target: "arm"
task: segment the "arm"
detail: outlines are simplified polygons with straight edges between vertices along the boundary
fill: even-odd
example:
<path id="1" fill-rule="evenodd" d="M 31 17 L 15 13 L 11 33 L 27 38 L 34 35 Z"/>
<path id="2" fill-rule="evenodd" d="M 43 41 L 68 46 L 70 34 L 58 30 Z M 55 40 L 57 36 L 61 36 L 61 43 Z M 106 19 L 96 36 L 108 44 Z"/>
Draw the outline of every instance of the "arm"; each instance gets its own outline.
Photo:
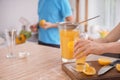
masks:
<path id="1" fill-rule="evenodd" d="M 71 22 L 75 21 L 74 20 L 73 16 L 72 15 L 67 17 L 66 16 L 66 21 Z"/>
<path id="2" fill-rule="evenodd" d="M 98 39 L 94 41 L 101 42 L 113 42 L 118 40 L 119 38 L 120 40 L 120 22 L 105 38 L 102 39 Z"/>
<path id="3" fill-rule="evenodd" d="M 74 53 L 74 57 L 76 58 L 80 58 L 84 56 L 86 56 L 90 54 L 94 54 L 99 55 L 105 53 L 112 53 L 116 54 L 114 53 L 120 54 L 120 42 L 116 42 L 106 43 L 99 43 L 94 41 L 86 40 L 79 40 L 75 45 Z M 80 54 L 81 53 L 83 54 Z"/>
<path id="4" fill-rule="evenodd" d="M 59 24 L 55 23 L 46 22 L 44 27 L 45 29 L 50 28 L 57 28 L 59 26 L 57 25 Z M 73 17 L 74 16 L 69 16 L 64 19 L 67 21 L 72 22 L 74 20 Z"/>
<path id="5" fill-rule="evenodd" d="M 107 35 L 104 39 L 90 40 L 82 40 L 82 39 L 78 41 L 75 45 L 74 53 L 76 54 L 74 54 L 75 58 L 81 58 L 82 56 L 86 56 L 90 54 L 97 54 L 97 55 L 105 53 L 116 53 L 120 54 L 120 42 L 117 41 L 120 37 L 119 33 L 120 35 L 120 22 L 108 35 L 108 37 Z M 84 53 L 82 55 L 79 53 Z M 77 55 L 80 54 L 79 56 Z M 116 41 L 118 42 L 115 42 Z"/>
<path id="6" fill-rule="evenodd" d="M 106 45 L 103 45 L 106 47 L 103 49 L 103 53 L 115 53 L 120 54 L 120 42 L 113 42 L 109 43 L 106 43 Z"/>

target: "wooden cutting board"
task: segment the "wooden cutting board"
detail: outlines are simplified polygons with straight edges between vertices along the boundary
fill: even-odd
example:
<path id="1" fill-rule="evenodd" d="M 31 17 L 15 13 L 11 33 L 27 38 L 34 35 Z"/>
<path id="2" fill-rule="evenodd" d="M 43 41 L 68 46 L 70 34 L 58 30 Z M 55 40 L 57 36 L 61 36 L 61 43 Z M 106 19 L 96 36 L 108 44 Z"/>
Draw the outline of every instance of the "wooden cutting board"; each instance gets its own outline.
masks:
<path id="1" fill-rule="evenodd" d="M 74 70 L 75 66 L 75 63 L 66 63 L 62 64 L 62 66 L 63 72 L 64 70 L 72 80 L 114 80 L 112 79 L 116 80 L 120 80 L 120 72 L 117 71 L 116 68 L 113 69 L 106 73 L 106 74 L 99 76 L 97 74 L 93 76 L 88 76 L 83 73 L 78 72 Z M 88 63 L 95 68 L 97 73 L 98 73 L 98 71 L 102 66 L 100 64 L 99 65 L 97 61 L 89 61 Z"/>

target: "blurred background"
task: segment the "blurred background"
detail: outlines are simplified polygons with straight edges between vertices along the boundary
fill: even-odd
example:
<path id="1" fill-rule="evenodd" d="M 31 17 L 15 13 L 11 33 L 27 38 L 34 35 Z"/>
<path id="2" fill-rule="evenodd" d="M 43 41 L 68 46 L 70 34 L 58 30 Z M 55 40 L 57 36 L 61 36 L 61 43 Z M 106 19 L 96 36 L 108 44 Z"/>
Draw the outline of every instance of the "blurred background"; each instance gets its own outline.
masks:
<path id="1" fill-rule="evenodd" d="M 95 17 L 93 16 L 100 15 L 100 17 L 91 21 L 90 21 L 87 23 L 88 33 L 92 36 L 96 38 L 97 37 L 99 37 L 99 30 L 104 29 L 109 30 L 109 31 L 115 27 L 120 21 L 120 7 L 119 9 L 120 0 L 69 0 L 72 8 L 73 14 L 74 16 L 76 21 L 82 21 L 88 18 Z M 16 28 L 18 31 L 21 30 L 23 23 L 20 22 L 21 17 L 24 18 L 29 21 L 29 24 L 34 24 L 38 22 L 37 8 L 38 4 L 38 0 L 0 0 L 0 32 L 2 32 L 7 28 L 8 28 L 12 26 L 16 27 Z M 85 24 L 82 25 L 85 26 Z"/>

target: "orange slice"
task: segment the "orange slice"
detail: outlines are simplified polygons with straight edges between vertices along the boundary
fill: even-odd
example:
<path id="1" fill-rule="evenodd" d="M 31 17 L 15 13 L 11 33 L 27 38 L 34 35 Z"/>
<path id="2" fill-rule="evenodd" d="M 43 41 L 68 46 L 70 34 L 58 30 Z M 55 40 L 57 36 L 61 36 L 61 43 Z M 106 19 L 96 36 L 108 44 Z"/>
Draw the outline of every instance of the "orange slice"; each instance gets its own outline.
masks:
<path id="1" fill-rule="evenodd" d="M 102 65 L 109 65 L 112 61 L 108 58 L 99 58 L 98 61 L 99 64 Z"/>
<path id="2" fill-rule="evenodd" d="M 21 44 L 25 42 L 26 40 L 26 38 L 24 34 L 20 34 L 20 35 L 16 37 L 15 42 L 16 40 L 16 44 Z"/>
<path id="3" fill-rule="evenodd" d="M 119 71 L 120 73 L 120 64 L 116 64 L 116 68 L 118 72 Z"/>
<path id="4" fill-rule="evenodd" d="M 82 71 L 90 66 L 89 65 L 88 63 L 84 63 L 86 64 L 76 65 L 76 71 L 80 72 L 84 72 Z"/>
<path id="5" fill-rule="evenodd" d="M 89 75 L 95 75 L 96 73 L 96 71 L 94 67 L 90 66 L 88 67 L 84 70 L 83 71 L 84 74 Z"/>
<path id="6" fill-rule="evenodd" d="M 69 49 L 73 49 L 74 45 L 74 41 L 69 41 L 68 43 L 68 47 Z"/>

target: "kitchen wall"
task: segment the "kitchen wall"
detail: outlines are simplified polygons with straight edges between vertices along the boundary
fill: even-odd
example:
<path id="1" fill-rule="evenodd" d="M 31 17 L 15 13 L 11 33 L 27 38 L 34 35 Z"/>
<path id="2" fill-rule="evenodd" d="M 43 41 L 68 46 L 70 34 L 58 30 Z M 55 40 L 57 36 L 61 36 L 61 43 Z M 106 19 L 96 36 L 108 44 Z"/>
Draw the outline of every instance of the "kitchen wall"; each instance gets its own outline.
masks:
<path id="1" fill-rule="evenodd" d="M 22 16 L 24 18 L 26 19 L 32 24 L 36 23 L 38 21 L 37 10 L 38 0 L 0 0 L 0 32 L 2 32 L 6 29 L 10 27 L 16 27 L 18 31 L 21 29 L 22 25 L 19 20 Z M 75 0 L 70 0 L 71 5 L 74 6 L 75 6 Z M 72 9 L 73 11 L 75 17 L 74 9 L 75 11 L 75 7 Z"/>
<path id="2" fill-rule="evenodd" d="M 29 20 L 30 23 L 33 24 L 37 22 L 38 21 L 37 10 L 38 0 L 0 0 L 0 32 L 2 32 L 6 29 L 10 27 L 16 27 L 18 31 L 19 30 L 20 30 L 22 25 L 20 21 L 18 20 L 22 17 L 23 17 L 28 20 Z M 75 18 L 75 0 L 70 0 L 70 1 L 72 8 L 74 16 Z"/>
<path id="3" fill-rule="evenodd" d="M 120 11 L 119 7 L 120 1 L 120 0 L 88 0 L 88 18 L 98 15 L 100 15 L 100 18 L 87 22 L 90 24 L 88 25 L 95 25 L 95 24 L 105 27 L 105 26 L 113 28 L 114 26 L 120 22 L 120 15 L 119 17 Z M 80 20 L 84 20 L 85 14 L 85 0 L 80 0 L 80 18 L 79 16 Z M 74 0 L 70 0 L 70 1 L 72 4 L 72 8 L 74 9 L 73 11 L 75 12 L 75 1 L 77 0 L 72 1 Z"/>
<path id="4" fill-rule="evenodd" d="M 69 0 L 70 2 L 70 3 L 72 10 L 74 18 L 75 21 L 76 15 L 76 7 L 75 3 L 76 5 L 76 0 Z"/>
<path id="5" fill-rule="evenodd" d="M 116 2 L 116 8 L 115 12 L 116 10 L 115 15 L 116 15 L 115 20 L 115 24 L 120 23 L 120 7 L 119 9 L 120 5 L 120 0 L 116 0 L 115 4 Z"/>
<path id="6" fill-rule="evenodd" d="M 89 22 L 89 25 L 98 24 L 104 24 L 104 20 L 101 19 L 103 19 L 105 15 L 104 16 L 105 10 L 105 2 L 104 1 L 106 0 L 88 0 L 88 4 L 89 2 L 88 7 L 88 18 L 94 17 L 94 16 L 98 15 L 102 16 L 100 18 Z M 83 19 L 84 21 L 85 15 L 85 0 L 80 0 L 80 11 L 79 9 L 80 13 L 80 17 L 79 17 L 81 22 Z M 76 4 L 76 0 L 70 0 L 73 12 L 75 18 L 76 8 L 75 10 L 76 5 L 74 4 Z"/>
<path id="7" fill-rule="evenodd" d="M 0 0 L 0 32 L 4 31 L 5 29 L 13 26 L 17 28 L 19 30 L 20 30 L 22 25 L 19 20 L 22 17 L 26 18 L 31 24 L 33 24 L 37 22 L 38 18 L 37 14 L 37 10 L 38 0 Z M 103 27 L 109 26 L 111 25 L 106 25 L 106 23 L 109 24 L 109 21 L 111 16 L 107 16 L 109 15 L 105 13 L 109 11 L 107 11 L 107 8 L 109 8 L 109 4 L 106 8 L 105 4 L 109 2 L 106 1 L 115 1 L 115 5 L 117 6 L 113 7 L 115 6 L 112 7 L 115 8 L 115 12 L 115 15 L 113 15 L 113 19 L 116 19 L 112 21 L 115 21 L 115 23 L 113 23 L 112 27 L 120 21 L 120 15 L 119 17 L 120 11 L 119 7 L 120 1 L 120 0 L 88 0 L 89 2 L 89 6 L 88 4 L 89 9 L 88 13 L 89 12 L 88 16 L 89 18 L 97 15 L 100 15 L 101 17 L 92 21 L 89 21 L 89 26 L 94 25 L 99 25 Z M 85 12 L 84 13 L 85 7 L 84 8 L 85 0 L 79 0 L 81 1 L 80 4 L 80 20 L 84 20 Z M 75 16 L 76 12 L 75 6 L 75 0 L 69 0 L 71 4 L 74 17 L 77 17 Z"/>
<path id="8" fill-rule="evenodd" d="M 2 32 L 7 28 L 12 27 L 16 27 L 17 30 L 20 30 L 22 25 L 19 20 L 22 16 L 23 17 L 27 19 L 31 24 L 36 23 L 38 19 L 37 16 L 37 10 L 38 0 L 0 0 L 0 32 Z"/>
<path id="9" fill-rule="evenodd" d="M 109 30 L 109 31 L 113 29 L 115 26 L 116 25 L 120 22 L 120 14 L 119 16 L 120 12 L 119 5 L 120 4 L 120 0 L 88 0 L 88 18 L 95 17 L 93 16 L 100 15 L 100 17 L 96 19 L 92 20 L 88 22 L 88 30 L 91 35 L 91 32 L 94 36 L 95 37 L 99 37 L 99 31 L 104 29 L 105 30 Z M 80 21 L 86 20 L 85 19 L 85 0 L 80 0 Z M 74 6 L 72 2 L 72 5 L 72 6 L 74 10 L 73 10 L 75 13 L 75 4 Z M 73 2 L 73 0 L 71 0 L 69 1 Z M 75 3 L 76 0 L 74 0 Z"/>

